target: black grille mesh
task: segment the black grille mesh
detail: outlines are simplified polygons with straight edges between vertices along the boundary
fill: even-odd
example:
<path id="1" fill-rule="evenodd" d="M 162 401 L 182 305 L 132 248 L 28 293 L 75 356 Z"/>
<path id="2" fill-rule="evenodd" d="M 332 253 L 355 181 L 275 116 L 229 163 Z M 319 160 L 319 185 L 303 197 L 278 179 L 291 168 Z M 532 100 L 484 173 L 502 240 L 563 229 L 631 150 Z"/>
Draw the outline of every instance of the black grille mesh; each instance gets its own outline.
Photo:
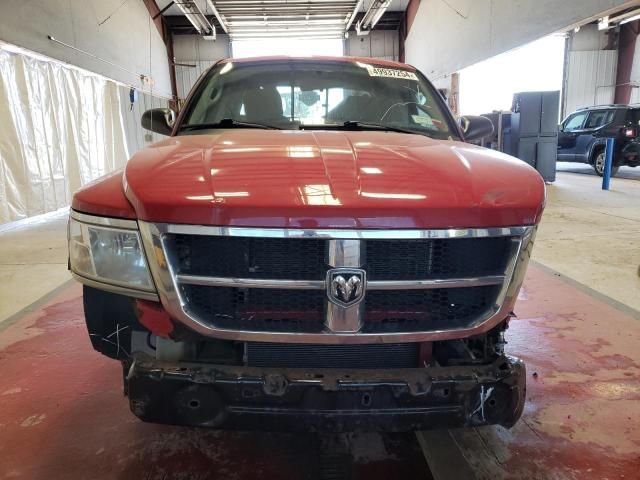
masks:
<path id="1" fill-rule="evenodd" d="M 325 292 L 321 290 L 248 289 L 191 285 L 180 285 L 190 311 L 202 319 L 208 321 L 221 328 L 260 331 L 320 332 L 323 328 Z"/>
<path id="2" fill-rule="evenodd" d="M 323 280 L 328 268 L 326 262 L 327 240 L 318 239 L 291 239 L 209 236 L 178 234 L 169 237 L 169 247 L 172 253 L 177 273 L 210 276 L 266 279 Z M 512 237 L 489 237 L 485 238 L 406 240 L 369 240 L 363 243 L 365 255 L 365 267 L 369 280 L 405 280 L 499 275 L 504 272 L 512 244 Z"/>
<path id="3" fill-rule="evenodd" d="M 390 344 L 334 345 L 299 344 L 257 343 L 248 342 L 247 347 L 248 366 L 263 367 L 296 368 L 361 368 L 366 369 L 389 368 L 413 368 L 418 366 L 418 353 L 419 345 L 414 343 Z"/>
<path id="4" fill-rule="evenodd" d="M 408 290 L 368 291 L 365 300 L 365 332 L 377 333 L 423 331 L 460 328 L 466 327 L 494 305 L 500 289 L 500 285 L 494 286 L 423 290 Z"/>
<path id="5" fill-rule="evenodd" d="M 194 275 L 264 279 L 323 280 L 326 272 L 325 257 L 326 241 L 315 239 L 290 239 L 231 237 L 188 235 L 173 235 L 170 240 L 177 267 L 178 273 Z"/>
<path id="6" fill-rule="evenodd" d="M 403 280 L 470 277 L 478 276 L 499 275 L 504 272 L 512 243 L 511 237 L 489 237 L 487 238 L 413 240 L 379 240 L 366 242 L 366 269 L 369 280 Z"/>

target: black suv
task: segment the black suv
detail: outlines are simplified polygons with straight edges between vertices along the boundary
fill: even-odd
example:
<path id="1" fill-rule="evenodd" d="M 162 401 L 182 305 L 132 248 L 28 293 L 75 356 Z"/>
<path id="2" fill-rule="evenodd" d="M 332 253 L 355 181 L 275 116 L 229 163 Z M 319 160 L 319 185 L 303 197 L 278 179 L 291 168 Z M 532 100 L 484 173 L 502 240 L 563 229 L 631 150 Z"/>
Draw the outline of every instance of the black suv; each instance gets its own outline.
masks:
<path id="1" fill-rule="evenodd" d="M 615 138 L 615 152 L 612 170 L 612 175 L 616 174 L 620 166 L 640 166 L 640 139 L 638 135 L 640 127 L 640 106 L 618 105 L 590 107 L 578 110 L 567 117 L 560 126 L 557 157 L 558 161 L 587 163 L 591 164 L 598 175 L 603 176 L 605 160 L 605 146 L 607 138 Z"/>

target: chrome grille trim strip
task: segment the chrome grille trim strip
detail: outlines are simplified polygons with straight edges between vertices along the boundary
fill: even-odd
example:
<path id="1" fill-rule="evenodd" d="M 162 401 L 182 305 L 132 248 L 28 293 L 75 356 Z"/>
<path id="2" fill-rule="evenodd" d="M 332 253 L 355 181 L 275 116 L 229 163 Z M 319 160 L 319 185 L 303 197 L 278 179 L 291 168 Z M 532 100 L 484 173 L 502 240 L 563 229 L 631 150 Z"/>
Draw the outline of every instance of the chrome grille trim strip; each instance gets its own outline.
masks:
<path id="1" fill-rule="evenodd" d="M 439 239 L 462 238 L 495 237 L 504 236 L 522 236 L 531 227 L 523 226 L 471 229 L 397 230 L 378 230 L 304 229 L 253 228 L 245 227 L 225 227 L 171 224 L 157 224 L 162 226 L 164 233 L 212 236 L 225 236 L 271 238 L 307 239 L 311 238 L 330 239 L 359 240 L 382 239 L 398 240 L 405 239 Z"/>
<path id="2" fill-rule="evenodd" d="M 505 275 L 498 275 L 494 276 L 445 279 L 420 280 L 402 281 L 367 281 L 367 290 L 408 290 L 431 289 L 463 288 L 496 285 L 502 284 L 505 280 Z"/>
<path id="3" fill-rule="evenodd" d="M 255 229 L 158 224 L 138 220 L 142 239 L 150 268 L 163 306 L 172 317 L 194 331 L 208 337 L 240 341 L 331 344 L 426 342 L 463 338 L 487 332 L 508 317 L 512 311 L 522 283 L 531 254 L 537 227 L 531 226 L 491 229 L 400 231 L 375 231 L 359 232 L 355 239 L 386 238 L 410 239 L 415 238 L 474 238 L 488 236 L 513 236 L 513 253 L 504 274 L 504 282 L 494 305 L 482 315 L 469 327 L 421 332 L 366 333 L 360 332 L 335 332 L 311 333 L 241 330 L 217 327 L 199 318 L 191 312 L 181 295 L 171 260 L 166 257 L 165 238 L 166 233 L 182 233 L 206 235 L 221 235 L 226 233 L 232 236 L 275 236 L 279 238 L 331 238 L 344 239 L 345 231 L 324 231 L 295 230 Z M 402 237 L 390 237 L 391 232 L 400 232 Z"/>
<path id="4" fill-rule="evenodd" d="M 323 290 L 327 287 L 325 280 L 293 280 L 259 279 L 217 277 L 177 274 L 176 281 L 181 284 L 199 285 L 215 287 L 250 288 L 280 289 L 305 290 Z M 367 291 L 372 290 L 407 290 L 453 288 L 461 288 L 496 285 L 501 284 L 505 281 L 505 275 L 497 275 L 493 276 L 445 279 L 398 281 L 367 281 L 366 286 Z"/>
<path id="5" fill-rule="evenodd" d="M 282 280 L 260 279 L 213 277 L 190 275 L 186 275 L 180 274 L 176 276 L 177 282 L 181 284 L 198 285 L 216 287 L 249 288 L 281 289 L 304 290 L 325 290 L 325 280 L 316 281 L 312 280 L 307 281 L 301 280 Z"/>

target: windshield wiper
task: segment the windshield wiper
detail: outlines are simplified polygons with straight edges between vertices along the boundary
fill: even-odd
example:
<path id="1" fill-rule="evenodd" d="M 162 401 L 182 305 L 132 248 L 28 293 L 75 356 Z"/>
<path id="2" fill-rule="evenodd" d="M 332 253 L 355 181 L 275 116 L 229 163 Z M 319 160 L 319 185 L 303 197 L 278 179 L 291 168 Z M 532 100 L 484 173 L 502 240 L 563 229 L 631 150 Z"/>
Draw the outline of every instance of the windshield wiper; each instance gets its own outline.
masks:
<path id="1" fill-rule="evenodd" d="M 381 130 L 402 133 L 415 134 L 419 134 L 419 132 L 399 127 L 397 127 L 381 124 L 367 122 L 355 121 L 347 121 L 342 125 L 347 129 L 352 129 L 356 130 L 360 129 L 364 129 Z"/>
<path id="2" fill-rule="evenodd" d="M 225 118 L 218 122 L 210 123 L 192 124 L 182 125 L 179 129 L 180 131 L 185 130 L 219 129 L 232 128 L 244 128 L 267 129 L 272 129 L 279 130 L 280 128 L 275 126 L 263 124 L 238 121 L 231 118 Z"/>

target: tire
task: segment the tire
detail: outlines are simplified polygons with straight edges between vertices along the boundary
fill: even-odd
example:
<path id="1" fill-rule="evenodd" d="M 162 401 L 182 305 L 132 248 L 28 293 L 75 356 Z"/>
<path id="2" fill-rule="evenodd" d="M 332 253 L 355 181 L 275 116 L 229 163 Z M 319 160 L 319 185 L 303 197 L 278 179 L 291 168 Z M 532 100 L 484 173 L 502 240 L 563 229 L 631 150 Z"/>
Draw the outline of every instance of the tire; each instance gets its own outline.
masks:
<path id="1" fill-rule="evenodd" d="M 601 177 L 604 175 L 604 171 L 606 156 L 605 150 L 598 150 L 594 155 L 594 159 L 592 165 L 597 175 Z M 612 166 L 611 173 L 611 177 L 614 177 L 618 172 L 620 166 Z"/>

